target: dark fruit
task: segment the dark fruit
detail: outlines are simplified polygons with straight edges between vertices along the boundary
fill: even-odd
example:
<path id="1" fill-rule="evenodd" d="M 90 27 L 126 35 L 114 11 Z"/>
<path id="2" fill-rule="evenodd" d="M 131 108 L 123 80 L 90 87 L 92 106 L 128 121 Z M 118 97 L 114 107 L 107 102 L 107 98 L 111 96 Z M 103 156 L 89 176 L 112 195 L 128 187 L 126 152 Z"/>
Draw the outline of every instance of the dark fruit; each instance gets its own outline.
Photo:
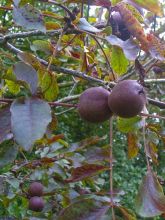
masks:
<path id="1" fill-rule="evenodd" d="M 110 118 L 111 115 L 112 117 L 112 113 L 110 110 L 108 106 L 108 98 L 110 94 L 111 93 L 102 87 L 94 87 L 86 90 L 82 93 L 79 99 L 78 107 L 78 111 L 81 117 L 87 121 L 95 123 L 102 122 Z"/>
<path id="2" fill-rule="evenodd" d="M 29 203 L 29 209 L 33 211 L 39 212 L 43 210 L 44 206 L 44 202 L 42 198 L 37 196 L 30 198 Z"/>
<path id="3" fill-rule="evenodd" d="M 139 114 L 142 110 L 146 102 L 146 97 L 145 92 L 143 86 L 139 84 L 136 80 L 125 80 L 120 82 L 113 88 L 113 89 L 110 95 L 109 94 L 108 103 L 109 107 L 113 113 L 114 113 L 119 116 L 124 118 L 128 118 L 133 117 Z"/>
<path id="4" fill-rule="evenodd" d="M 151 69 L 153 70 L 155 74 L 159 74 L 163 73 L 163 69 L 158 66 L 155 66 Z"/>
<path id="5" fill-rule="evenodd" d="M 33 182 L 30 186 L 28 192 L 31 197 L 34 196 L 42 196 L 43 192 L 43 185 L 41 183 L 37 182 Z"/>
<path id="6" fill-rule="evenodd" d="M 129 39 L 130 37 L 130 33 L 125 25 L 121 16 L 119 12 L 114 12 L 111 17 L 112 33 L 124 41 Z"/>

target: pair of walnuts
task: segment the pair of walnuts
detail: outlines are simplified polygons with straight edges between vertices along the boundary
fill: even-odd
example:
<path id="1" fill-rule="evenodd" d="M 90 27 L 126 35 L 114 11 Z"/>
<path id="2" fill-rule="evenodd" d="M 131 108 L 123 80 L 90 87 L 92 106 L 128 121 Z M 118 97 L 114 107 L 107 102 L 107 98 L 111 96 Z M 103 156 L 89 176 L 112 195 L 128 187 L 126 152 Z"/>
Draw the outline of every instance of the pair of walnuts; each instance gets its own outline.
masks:
<path id="1" fill-rule="evenodd" d="M 78 111 L 80 115 L 80 117 L 86 120 L 87 121 L 95 123 L 106 121 L 108 119 L 114 114 L 121 117 L 126 118 L 134 117 L 140 113 L 144 107 L 146 103 L 146 95 L 143 86 L 139 84 L 136 80 L 124 80 L 115 85 L 115 86 L 112 91 L 113 92 L 110 92 L 102 87 L 93 87 L 86 90 L 82 93 L 79 99 L 78 107 Z"/>

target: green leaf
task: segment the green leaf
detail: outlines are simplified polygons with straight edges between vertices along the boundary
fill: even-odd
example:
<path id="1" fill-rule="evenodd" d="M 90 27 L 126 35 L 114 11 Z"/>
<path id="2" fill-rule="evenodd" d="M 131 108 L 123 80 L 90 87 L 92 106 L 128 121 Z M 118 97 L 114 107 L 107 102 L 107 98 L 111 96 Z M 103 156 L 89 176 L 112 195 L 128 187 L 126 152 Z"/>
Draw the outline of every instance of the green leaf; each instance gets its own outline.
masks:
<path id="1" fill-rule="evenodd" d="M 165 195 L 164 195 L 162 187 L 159 182 L 156 176 L 153 172 L 150 171 L 149 170 L 144 178 L 139 190 L 136 200 L 136 211 L 140 216 L 145 217 L 154 217 L 159 215 L 165 212 Z"/>
<path id="2" fill-rule="evenodd" d="M 41 89 L 45 99 L 48 101 L 53 101 L 55 100 L 57 96 L 59 91 L 57 82 L 56 77 L 56 75 L 52 73 L 46 71 L 43 76 L 40 84 Z M 37 73 L 41 75 L 43 74 L 41 74 L 42 70 Z"/>
<path id="3" fill-rule="evenodd" d="M 15 64 L 13 69 L 17 79 L 18 80 L 26 82 L 30 87 L 30 89 L 33 95 L 35 92 L 36 94 L 38 82 L 38 76 L 36 70 L 31 66 L 23 62 L 17 62 L 19 63 Z"/>
<path id="4" fill-rule="evenodd" d="M 0 145 L 0 168 L 1 168 L 8 164 L 13 162 L 15 159 L 17 155 L 18 151 L 18 147 L 15 145 L 14 145 L 12 141 L 6 141 L 1 144 Z"/>
<path id="5" fill-rule="evenodd" d="M 35 51 L 39 51 L 37 50 L 42 51 L 45 53 L 49 55 L 50 54 L 52 54 L 53 50 L 52 46 L 51 46 L 50 42 L 49 42 L 45 40 L 35 40 L 34 42 L 33 40 L 33 44 L 29 47 L 31 47 L 31 50 Z"/>
<path id="6" fill-rule="evenodd" d="M 14 135 L 15 139 L 18 143 L 20 145 L 27 151 L 31 148 L 35 141 L 43 137 L 48 125 L 51 121 L 51 110 L 49 105 L 45 102 L 44 101 L 37 98 L 21 98 L 23 99 L 18 99 L 13 102 L 11 106 L 11 119 L 12 131 Z"/>
<path id="7" fill-rule="evenodd" d="M 16 95 L 17 94 L 20 92 L 20 85 L 19 85 L 17 81 L 16 83 L 16 77 L 14 73 L 13 72 L 13 68 L 9 68 L 5 74 L 3 75 L 3 79 L 4 78 L 9 91 L 12 93 Z"/>
<path id="8" fill-rule="evenodd" d="M 118 46 L 113 46 L 112 49 L 111 61 L 111 65 L 113 69 L 117 74 L 121 75 L 125 73 L 126 73 L 127 69 L 127 67 L 129 63 L 124 54 L 121 48 L 117 47 Z"/>
<path id="9" fill-rule="evenodd" d="M 142 127 L 142 122 L 141 117 L 137 116 L 135 117 L 134 117 L 127 119 L 118 117 L 117 122 L 117 126 L 120 131 L 126 133 L 135 131 Z"/>
<path id="10" fill-rule="evenodd" d="M 63 210 L 57 218 L 57 220 L 95 220 L 101 220 L 102 218 L 108 210 L 109 208 L 109 206 L 105 205 L 102 203 L 98 201 L 96 201 L 92 199 L 83 199 L 73 203 Z"/>
<path id="11" fill-rule="evenodd" d="M 94 164 L 86 164 L 80 167 L 78 167 L 74 169 L 73 170 L 70 178 L 65 180 L 67 182 L 76 182 L 87 178 L 91 176 L 96 175 L 101 172 L 109 169 L 109 168 L 102 165 Z"/>
<path id="12" fill-rule="evenodd" d="M 27 4 L 21 7 L 19 7 L 15 6 L 13 9 L 13 18 L 15 23 L 19 25 L 28 30 L 31 29 L 35 29 L 39 30 L 43 32 L 46 32 L 46 28 L 45 28 L 42 15 L 39 10 L 35 9 L 31 4 Z"/>

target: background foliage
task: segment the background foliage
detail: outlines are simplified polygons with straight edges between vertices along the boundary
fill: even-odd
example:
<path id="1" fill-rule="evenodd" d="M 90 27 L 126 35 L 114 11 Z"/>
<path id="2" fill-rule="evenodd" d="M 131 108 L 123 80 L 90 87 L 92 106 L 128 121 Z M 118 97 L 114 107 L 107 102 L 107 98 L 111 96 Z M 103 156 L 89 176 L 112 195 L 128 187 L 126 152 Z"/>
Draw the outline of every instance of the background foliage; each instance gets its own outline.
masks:
<path id="1" fill-rule="evenodd" d="M 0 74 L 1 80 L 0 89 L 1 101 L 0 119 L 0 218 L 17 219 L 45 219 L 70 220 L 113 219 L 111 212 L 109 165 L 110 142 L 109 137 L 109 121 L 99 124 L 92 124 L 82 120 L 77 112 L 76 105 L 80 94 L 89 87 L 99 85 L 110 90 L 118 80 L 131 79 L 138 79 L 146 88 L 148 99 L 146 114 L 149 113 L 151 117 L 146 117 L 146 124 L 144 125 L 144 117 L 138 116 L 127 120 L 115 117 L 113 121 L 113 197 L 116 219 L 146 219 L 142 217 L 157 220 L 164 219 L 165 207 L 165 198 L 163 193 L 165 174 L 164 165 L 165 125 L 163 116 L 165 112 L 164 74 L 165 70 L 164 21 L 163 15 L 164 3 L 160 6 L 160 2 L 155 0 L 149 1 L 134 0 L 133 2 L 146 9 L 141 15 L 129 1 L 127 5 L 120 1 L 97 0 L 81 1 L 77 0 L 57 1 L 46 0 L 41 1 L 11 0 L 1 0 L 0 7 Z M 32 181 L 40 181 L 44 186 L 44 196 L 45 206 L 42 212 L 38 213 L 28 209 L 28 187 Z M 114 21 L 112 15 L 118 10 L 122 16 L 122 25 Z M 153 170 L 147 172 L 145 153 L 146 153 Z M 145 126 L 146 147 L 147 151 L 144 153 L 144 126 Z M 139 187 L 145 175 L 146 180 L 139 191 Z M 148 210 L 150 206 L 153 211 L 153 217 Z"/>

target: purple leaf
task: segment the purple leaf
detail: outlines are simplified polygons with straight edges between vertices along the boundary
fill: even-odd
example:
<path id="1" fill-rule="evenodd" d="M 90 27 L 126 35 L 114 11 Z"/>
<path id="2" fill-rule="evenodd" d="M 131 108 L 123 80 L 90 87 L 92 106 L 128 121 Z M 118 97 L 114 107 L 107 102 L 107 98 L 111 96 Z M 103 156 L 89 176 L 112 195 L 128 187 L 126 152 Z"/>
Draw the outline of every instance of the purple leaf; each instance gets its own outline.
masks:
<path id="1" fill-rule="evenodd" d="M 123 51 L 127 59 L 131 60 L 135 60 L 140 50 L 139 46 L 134 42 L 131 38 L 125 41 L 123 41 L 116 36 L 115 35 L 111 35 L 107 37 L 106 36 L 106 40 L 112 45 L 117 46 L 123 49 Z"/>

